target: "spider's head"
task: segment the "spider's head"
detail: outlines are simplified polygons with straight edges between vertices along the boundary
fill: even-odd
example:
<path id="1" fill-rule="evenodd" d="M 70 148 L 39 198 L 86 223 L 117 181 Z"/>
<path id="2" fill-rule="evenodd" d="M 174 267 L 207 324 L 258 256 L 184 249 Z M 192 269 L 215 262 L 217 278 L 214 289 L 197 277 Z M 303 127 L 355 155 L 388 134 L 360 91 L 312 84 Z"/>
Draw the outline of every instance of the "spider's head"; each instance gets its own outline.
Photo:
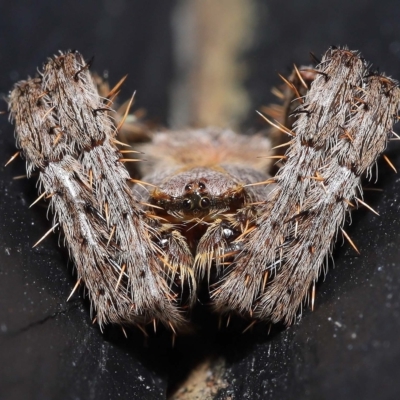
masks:
<path id="1" fill-rule="evenodd" d="M 189 221 L 194 219 L 207 221 L 215 219 L 219 215 L 226 212 L 233 212 L 244 205 L 245 197 L 245 192 L 242 185 L 236 181 L 221 168 L 216 169 L 204 168 L 200 167 L 180 172 L 171 176 L 162 183 L 151 195 L 151 202 L 164 210 L 167 215 L 167 219 L 175 222 L 180 221 Z"/>

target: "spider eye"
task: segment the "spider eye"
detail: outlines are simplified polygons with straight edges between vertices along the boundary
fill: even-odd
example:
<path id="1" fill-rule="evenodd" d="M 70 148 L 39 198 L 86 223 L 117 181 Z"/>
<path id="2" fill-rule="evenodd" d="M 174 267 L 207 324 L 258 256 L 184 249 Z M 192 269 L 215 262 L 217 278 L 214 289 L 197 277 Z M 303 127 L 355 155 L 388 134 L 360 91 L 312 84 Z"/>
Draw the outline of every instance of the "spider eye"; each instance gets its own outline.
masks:
<path id="1" fill-rule="evenodd" d="M 206 197 L 202 197 L 200 201 L 200 207 L 204 209 L 208 208 L 211 204 L 211 203 L 210 199 Z"/>
<path id="2" fill-rule="evenodd" d="M 183 209 L 187 210 L 191 210 L 193 207 L 193 202 L 191 200 L 187 199 L 185 199 L 184 201 L 183 199 L 182 205 Z"/>

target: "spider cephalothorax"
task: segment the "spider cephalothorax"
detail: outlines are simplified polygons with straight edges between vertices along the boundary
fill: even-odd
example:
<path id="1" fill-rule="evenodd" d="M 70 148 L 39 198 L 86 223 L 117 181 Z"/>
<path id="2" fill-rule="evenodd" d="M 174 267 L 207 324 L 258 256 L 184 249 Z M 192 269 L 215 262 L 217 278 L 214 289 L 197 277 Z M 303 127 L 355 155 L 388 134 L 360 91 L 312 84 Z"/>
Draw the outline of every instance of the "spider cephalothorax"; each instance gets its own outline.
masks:
<path id="1" fill-rule="evenodd" d="M 154 214 L 173 224 L 184 234 L 194 255 L 197 253 L 197 247 L 201 242 L 203 234 L 207 236 L 207 229 L 220 221 L 228 225 L 237 211 L 249 205 L 263 200 L 270 188 L 265 186 L 251 186 L 255 183 L 268 178 L 267 171 L 268 160 L 258 160 L 255 156 L 253 161 L 245 162 L 245 157 L 238 158 L 237 145 L 241 143 L 240 151 L 251 158 L 256 151 L 256 142 L 267 155 L 270 150 L 270 143 L 267 139 L 259 137 L 248 138 L 246 142 L 237 134 L 229 130 L 214 129 L 190 130 L 179 132 L 156 133 L 153 138 L 153 142 L 150 150 L 148 145 L 142 149 L 152 166 L 152 173 L 142 179 L 152 185 L 146 192 L 139 185 L 133 188 L 138 191 L 145 202 L 151 204 Z M 164 154 L 172 155 L 164 149 L 171 143 L 176 143 L 173 150 L 182 156 L 176 158 L 173 165 L 164 166 L 168 161 Z M 198 143 L 200 137 L 203 147 L 193 147 L 193 143 Z M 202 158 L 195 165 L 192 158 Z M 229 240 L 233 241 L 235 235 L 231 233 Z M 207 148 L 213 150 L 207 154 Z M 227 145 L 229 141 L 231 149 Z"/>
<path id="2" fill-rule="evenodd" d="M 209 129 L 154 133 L 151 142 L 137 147 L 148 161 L 141 166 L 141 181 L 131 179 L 124 166 L 126 150 L 117 150 L 116 132 L 110 112 L 114 91 L 105 100 L 99 96 L 85 62 L 78 52 L 69 52 L 49 60 L 39 77 L 18 83 L 10 95 L 10 111 L 16 127 L 17 143 L 26 159 L 29 176 L 33 169 L 39 170 L 40 187 L 54 212 L 56 226 L 60 226 L 78 274 L 78 282 L 86 285 L 100 326 L 107 322 L 142 325 L 159 321 L 174 330 L 187 326 L 185 311 L 195 305 L 198 281 L 213 275 L 214 282 L 209 295 L 214 309 L 221 313 L 236 313 L 256 320 L 292 322 L 300 306 L 314 288 L 324 260 L 331 250 L 333 241 L 343 225 L 347 211 L 359 203 L 363 204 L 360 178 L 384 149 L 398 111 L 400 92 L 396 82 L 382 75 L 372 73 L 356 52 L 331 48 L 318 66 L 298 71 L 288 82 L 290 96 L 280 122 L 272 124 L 291 137 L 286 154 L 270 156 L 270 141 L 264 135 L 246 136 L 222 129 Z M 270 158 L 278 158 L 282 166 L 273 179 L 268 175 Z M 129 181 L 137 183 L 132 188 Z"/>

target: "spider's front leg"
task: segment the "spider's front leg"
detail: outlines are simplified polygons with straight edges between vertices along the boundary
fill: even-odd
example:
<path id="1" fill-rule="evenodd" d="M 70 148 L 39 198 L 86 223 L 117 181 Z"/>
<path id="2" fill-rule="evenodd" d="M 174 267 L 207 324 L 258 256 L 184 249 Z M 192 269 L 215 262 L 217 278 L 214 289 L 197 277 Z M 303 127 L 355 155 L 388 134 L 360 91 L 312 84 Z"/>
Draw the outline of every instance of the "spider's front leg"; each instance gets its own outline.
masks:
<path id="1" fill-rule="evenodd" d="M 18 83 L 10 95 L 11 118 L 15 121 L 17 142 L 27 160 L 28 176 L 32 169 L 40 169 L 40 182 L 55 214 L 55 220 L 61 227 L 71 256 L 77 268 L 78 280 L 86 285 L 100 326 L 108 322 L 140 325 L 160 321 L 173 330 L 185 328 L 186 322 L 180 306 L 184 291 L 190 302 L 194 300 L 195 284 L 191 270 L 193 259 L 185 243 L 161 230 L 159 220 L 143 210 L 128 185 L 130 178 L 123 164 L 123 156 L 114 145 L 116 130 L 109 115 L 109 103 L 100 99 L 87 66 L 79 52 L 68 52 L 48 61 L 45 66 L 41 77 Z"/>
<path id="2" fill-rule="evenodd" d="M 384 76 L 371 74 L 363 60 L 354 52 L 343 49 L 331 49 L 325 54 L 321 63 L 315 70 L 317 76 L 300 107 L 296 110 L 298 117 L 294 126 L 292 143 L 285 157 L 287 161 L 274 179 L 276 186 L 264 203 L 257 206 L 257 212 L 240 253 L 236 255 L 228 272 L 223 278 L 213 297 L 215 308 L 222 312 L 236 312 L 261 320 L 290 323 L 295 319 L 297 311 L 320 275 L 321 267 L 331 248 L 338 231 L 342 229 L 346 214 L 350 206 L 363 201 L 356 198 L 357 190 L 362 195 L 360 180 L 361 175 L 370 168 L 384 149 L 396 118 L 400 99 L 400 91 L 396 82 Z"/>

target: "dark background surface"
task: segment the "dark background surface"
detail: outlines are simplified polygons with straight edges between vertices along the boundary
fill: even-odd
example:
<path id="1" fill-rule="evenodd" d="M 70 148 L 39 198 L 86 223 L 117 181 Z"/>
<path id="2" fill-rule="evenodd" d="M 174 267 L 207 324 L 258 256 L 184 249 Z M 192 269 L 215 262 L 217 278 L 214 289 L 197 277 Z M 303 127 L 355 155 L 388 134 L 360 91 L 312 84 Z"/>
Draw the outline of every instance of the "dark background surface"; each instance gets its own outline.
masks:
<path id="1" fill-rule="evenodd" d="M 380 217 L 364 211 L 354 213 L 353 224 L 347 230 L 361 251 L 360 257 L 346 244 L 335 251 L 335 266 L 318 286 L 315 312 L 306 311 L 299 323 L 285 330 L 276 329 L 269 337 L 264 326 L 243 335 L 233 327 L 218 333 L 214 325 L 201 328 L 196 336 L 179 338 L 173 350 L 166 331 L 146 340 L 140 332 L 130 331 L 126 341 L 118 328 L 108 328 L 104 334 L 91 324 L 88 305 L 77 294 L 69 303 L 65 301 L 74 285 L 71 265 L 67 266 L 67 253 L 58 247 L 55 234 L 33 250 L 31 246 L 50 226 L 40 205 L 28 211 L 28 205 L 35 200 L 34 180 L 12 180 L 13 176 L 24 174 L 24 161 L 17 161 L 5 169 L 1 167 L 0 184 L 0 399 L 164 399 L 169 387 L 185 376 L 192 367 L 208 354 L 226 358 L 226 379 L 229 385 L 217 395 L 217 399 L 293 399 L 394 399 L 400 396 L 400 344 L 399 340 L 400 314 L 400 178 L 380 161 L 378 186 L 384 193 L 366 192 L 366 200 L 380 213 Z M 122 96 L 127 97 L 136 89 L 138 105 L 145 107 L 151 115 L 168 124 L 168 89 L 173 76 L 170 14 L 175 2 L 110 0 L 78 2 L 38 2 L 16 1 L 2 4 L 0 15 L 0 92 L 6 94 L 16 80 L 32 75 L 47 57 L 60 49 L 76 48 L 88 58 L 95 54 L 95 71 L 109 70 L 112 84 L 125 74 L 130 73 Z M 320 56 L 331 44 L 347 45 L 352 49 L 361 50 L 365 58 L 392 76 L 400 78 L 400 4 L 396 1 L 288 1 L 275 1 L 259 1 L 259 20 L 256 44 L 247 56 L 251 70 L 247 85 L 255 108 L 272 101 L 269 88 L 277 82 L 276 73 L 289 71 L 293 62 L 307 63 L 309 50 Z M 0 153 L 1 166 L 15 151 L 12 127 L 7 124 L 6 116 L 1 116 Z M 400 168 L 400 147 L 393 141 L 387 153 L 396 167 Z M 251 115 L 246 129 L 254 122 Z"/>

